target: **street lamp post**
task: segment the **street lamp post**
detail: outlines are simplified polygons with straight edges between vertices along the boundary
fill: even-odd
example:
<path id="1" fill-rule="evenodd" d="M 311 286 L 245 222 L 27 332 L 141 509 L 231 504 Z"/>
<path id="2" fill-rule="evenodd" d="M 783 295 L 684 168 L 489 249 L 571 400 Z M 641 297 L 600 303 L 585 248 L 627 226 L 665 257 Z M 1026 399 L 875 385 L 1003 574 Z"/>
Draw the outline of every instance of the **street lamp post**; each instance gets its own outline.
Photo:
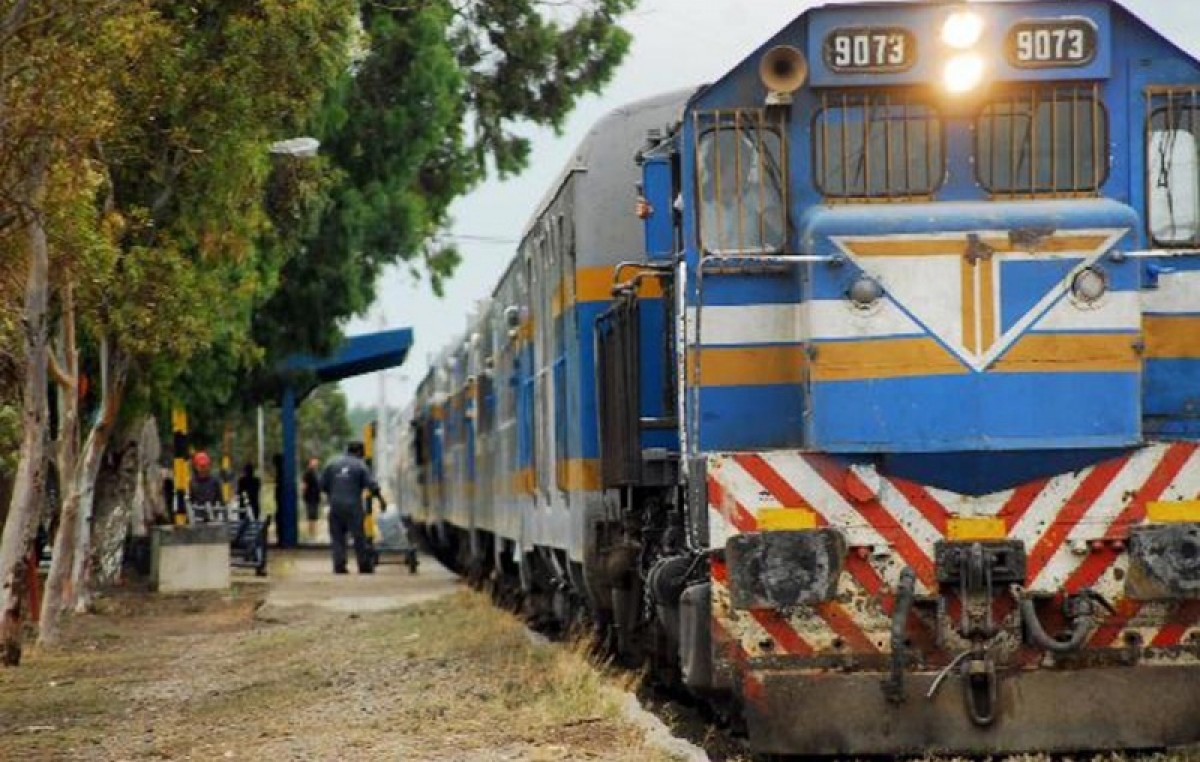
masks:
<path id="1" fill-rule="evenodd" d="M 281 483 L 277 493 L 281 499 L 276 508 L 276 536 L 280 547 L 295 547 L 298 543 L 297 466 L 295 459 L 296 445 L 295 415 L 296 399 L 294 390 L 290 384 L 285 390 L 282 402 L 282 449 L 284 456 L 276 477 Z M 315 138 L 305 136 L 274 142 L 268 150 L 273 157 L 297 160 L 316 158 L 320 144 Z M 259 430 L 261 452 L 262 431 L 261 426 Z"/>

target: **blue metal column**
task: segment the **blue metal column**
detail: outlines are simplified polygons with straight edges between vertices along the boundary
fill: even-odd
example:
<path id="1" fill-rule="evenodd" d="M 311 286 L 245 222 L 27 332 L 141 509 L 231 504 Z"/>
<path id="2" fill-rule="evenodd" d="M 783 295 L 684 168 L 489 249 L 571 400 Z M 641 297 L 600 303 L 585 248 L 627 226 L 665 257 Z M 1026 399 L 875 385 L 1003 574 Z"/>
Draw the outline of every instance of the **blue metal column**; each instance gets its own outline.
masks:
<path id="1" fill-rule="evenodd" d="M 280 547 L 296 547 L 298 543 L 296 451 L 296 394 L 294 388 L 289 385 L 284 390 L 281 413 L 282 421 L 282 431 L 283 459 L 281 471 L 282 485 L 280 492 L 283 504 L 277 506 L 276 519 L 276 531 Z"/>

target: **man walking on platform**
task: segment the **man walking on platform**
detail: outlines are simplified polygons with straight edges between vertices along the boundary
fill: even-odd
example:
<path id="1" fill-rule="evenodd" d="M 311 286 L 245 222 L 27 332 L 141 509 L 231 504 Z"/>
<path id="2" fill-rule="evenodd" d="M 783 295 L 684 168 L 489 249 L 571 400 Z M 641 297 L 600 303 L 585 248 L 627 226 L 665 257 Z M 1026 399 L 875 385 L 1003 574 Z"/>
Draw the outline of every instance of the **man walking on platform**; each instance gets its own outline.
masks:
<path id="1" fill-rule="evenodd" d="M 321 490 L 328 495 L 329 507 L 329 529 L 334 571 L 338 574 L 347 574 L 346 543 L 346 533 L 350 534 L 353 540 L 358 571 L 362 573 L 370 573 L 374 571 L 368 551 L 364 529 L 363 495 L 366 490 L 383 501 L 378 486 L 370 470 L 363 460 L 364 448 L 361 442 L 352 442 L 347 446 L 346 453 L 334 458 L 325 468 L 321 477 Z"/>

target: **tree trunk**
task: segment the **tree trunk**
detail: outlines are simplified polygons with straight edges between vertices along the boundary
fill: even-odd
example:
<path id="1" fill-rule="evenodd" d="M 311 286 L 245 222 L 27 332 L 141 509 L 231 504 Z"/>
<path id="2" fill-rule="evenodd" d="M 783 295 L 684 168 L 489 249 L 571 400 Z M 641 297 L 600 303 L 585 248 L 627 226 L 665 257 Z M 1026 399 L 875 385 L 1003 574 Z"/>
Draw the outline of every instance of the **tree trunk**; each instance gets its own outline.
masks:
<path id="1" fill-rule="evenodd" d="M 48 289 L 48 244 L 41 209 L 48 169 L 48 148 L 42 147 L 40 156 L 35 156 L 27 176 L 25 198 L 29 203 L 23 214 L 29 266 L 24 311 L 26 361 L 22 416 L 23 434 L 19 461 L 8 515 L 0 542 L 0 662 L 11 667 L 19 664 L 22 648 L 22 600 L 25 584 L 24 564 L 26 554 L 35 534 L 45 471 L 45 438 L 47 395 Z"/>
<path id="2" fill-rule="evenodd" d="M 92 525 L 95 501 L 96 483 L 105 450 L 116 424 L 128 370 L 128 358 L 118 350 L 110 350 L 110 341 L 106 337 L 101 340 L 100 350 L 101 368 L 101 412 L 91 428 L 84 446 L 78 469 L 79 507 L 77 517 L 77 549 L 73 560 L 71 580 L 74 597 L 73 606 L 77 613 L 87 612 L 91 605 L 91 593 L 88 584 L 91 563 Z"/>
<path id="3" fill-rule="evenodd" d="M 131 513 L 137 481 L 137 442 L 131 438 L 126 438 L 125 430 L 119 429 L 112 436 L 98 476 L 92 523 L 89 584 L 90 590 L 99 590 L 118 583 L 120 579 L 129 532 Z"/>
<path id="4" fill-rule="evenodd" d="M 52 646 L 59 641 L 63 613 L 74 603 L 71 573 L 77 549 L 78 534 L 75 529 L 78 519 L 80 491 L 77 476 L 79 460 L 79 396 L 78 391 L 79 369 L 72 284 L 68 282 L 63 289 L 63 341 L 61 366 L 50 357 L 50 366 L 61 389 L 62 410 L 58 446 L 58 468 L 62 493 L 62 502 L 39 622 L 39 645 Z"/>
<path id="5" fill-rule="evenodd" d="M 161 469 L 161 444 L 159 438 L 157 420 L 152 416 L 148 416 L 143 421 L 139 430 L 138 447 L 137 481 L 131 522 L 131 532 L 134 537 L 148 537 L 153 526 L 160 520 L 166 520 L 169 514 L 163 500 Z"/>

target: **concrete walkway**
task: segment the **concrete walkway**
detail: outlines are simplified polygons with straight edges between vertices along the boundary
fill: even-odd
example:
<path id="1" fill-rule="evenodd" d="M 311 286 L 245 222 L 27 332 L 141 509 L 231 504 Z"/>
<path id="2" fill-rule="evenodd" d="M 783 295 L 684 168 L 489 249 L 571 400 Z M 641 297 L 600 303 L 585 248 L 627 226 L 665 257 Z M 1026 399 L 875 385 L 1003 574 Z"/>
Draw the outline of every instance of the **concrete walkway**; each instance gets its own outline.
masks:
<path id="1" fill-rule="evenodd" d="M 402 563 L 388 562 L 380 565 L 373 575 L 361 575 L 354 572 L 354 563 L 350 563 L 351 573 L 344 575 L 333 575 L 329 549 L 313 549 L 272 552 L 268 581 L 270 588 L 264 607 L 277 609 L 310 606 L 341 612 L 361 613 L 391 610 L 437 598 L 454 592 L 461 585 L 458 579 L 429 556 L 422 556 L 419 571 L 413 576 Z M 399 556 L 385 559 L 399 561 Z"/>

